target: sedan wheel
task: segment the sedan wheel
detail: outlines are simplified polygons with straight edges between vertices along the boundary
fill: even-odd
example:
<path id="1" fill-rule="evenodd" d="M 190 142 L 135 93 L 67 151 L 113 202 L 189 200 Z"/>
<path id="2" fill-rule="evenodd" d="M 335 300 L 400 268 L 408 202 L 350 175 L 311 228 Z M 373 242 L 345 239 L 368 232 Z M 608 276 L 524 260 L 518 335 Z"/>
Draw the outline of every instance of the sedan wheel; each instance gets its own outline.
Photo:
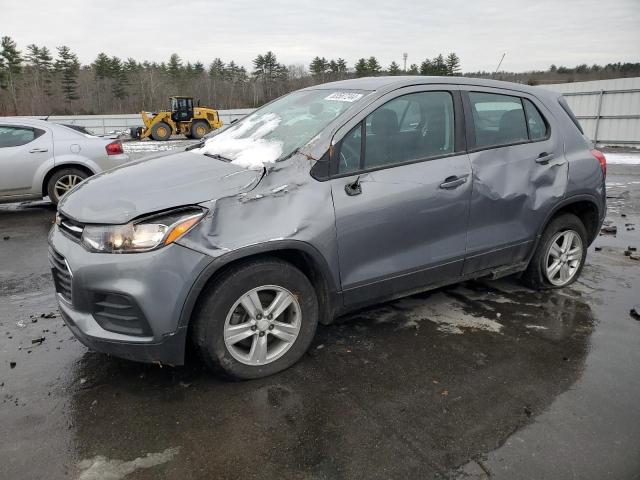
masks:
<path id="1" fill-rule="evenodd" d="M 286 353 L 294 343 L 300 331 L 301 321 L 301 309 L 297 300 L 290 291 L 278 286 L 270 285 L 252 289 L 235 302 L 228 314 L 225 322 L 224 333 L 225 344 L 231 355 L 240 362 L 246 365 L 265 365 L 276 360 Z"/>
<path id="2" fill-rule="evenodd" d="M 46 193 L 54 204 L 57 204 L 62 196 L 75 187 L 88 177 L 88 173 L 76 168 L 67 168 L 56 171 L 49 179 L 46 186 Z"/>
<path id="3" fill-rule="evenodd" d="M 545 273 L 548 281 L 555 286 L 563 286 L 569 283 L 574 277 L 578 271 L 582 260 L 583 252 L 583 248 L 582 241 L 579 234 L 572 230 L 567 230 L 562 232 L 558 232 L 553 238 L 549 246 L 546 257 L 546 268 Z"/>
<path id="4" fill-rule="evenodd" d="M 59 178 L 56 182 L 54 186 L 55 193 L 58 199 L 78 184 L 84 179 L 79 176 L 80 175 L 70 174 Z"/>

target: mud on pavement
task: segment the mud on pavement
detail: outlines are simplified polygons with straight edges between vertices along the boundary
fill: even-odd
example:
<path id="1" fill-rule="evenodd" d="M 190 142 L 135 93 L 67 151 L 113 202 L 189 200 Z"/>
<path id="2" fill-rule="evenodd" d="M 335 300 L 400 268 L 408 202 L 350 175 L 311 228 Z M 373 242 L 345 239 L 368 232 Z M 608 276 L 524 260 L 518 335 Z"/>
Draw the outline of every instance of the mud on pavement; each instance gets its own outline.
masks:
<path id="1" fill-rule="evenodd" d="M 640 376 L 640 323 L 629 311 L 640 299 L 640 262 L 623 253 L 640 243 L 640 173 L 639 167 L 610 167 L 608 181 L 609 223 L 617 232 L 601 234 L 590 248 L 584 274 L 571 288 L 550 292 L 529 291 L 512 278 L 491 282 L 468 282 L 384 304 L 339 319 L 333 326 L 321 327 L 309 352 L 301 362 L 281 374 L 258 381 L 228 383 L 209 375 L 194 359 L 181 368 L 137 364 L 90 352 L 73 338 L 58 316 L 48 267 L 46 239 L 55 211 L 47 202 L 0 206 L 0 433 L 0 478 L 293 478 L 330 479 L 363 478 L 636 478 L 640 468 Z"/>

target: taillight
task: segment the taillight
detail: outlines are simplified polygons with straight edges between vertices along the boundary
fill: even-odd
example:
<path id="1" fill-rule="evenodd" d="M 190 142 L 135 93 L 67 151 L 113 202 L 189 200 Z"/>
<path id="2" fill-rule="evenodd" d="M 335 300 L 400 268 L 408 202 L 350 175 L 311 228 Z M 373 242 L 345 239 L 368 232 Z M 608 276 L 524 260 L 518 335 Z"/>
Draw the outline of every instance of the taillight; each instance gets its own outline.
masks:
<path id="1" fill-rule="evenodd" d="M 606 173 L 607 167 L 606 162 L 606 158 L 602 152 L 596 149 L 591 149 L 591 153 L 598 161 L 601 167 L 604 176 L 606 177 Z"/>
<path id="2" fill-rule="evenodd" d="M 123 154 L 123 151 L 122 142 L 119 140 L 113 142 L 106 145 L 106 150 L 108 155 L 118 155 Z"/>

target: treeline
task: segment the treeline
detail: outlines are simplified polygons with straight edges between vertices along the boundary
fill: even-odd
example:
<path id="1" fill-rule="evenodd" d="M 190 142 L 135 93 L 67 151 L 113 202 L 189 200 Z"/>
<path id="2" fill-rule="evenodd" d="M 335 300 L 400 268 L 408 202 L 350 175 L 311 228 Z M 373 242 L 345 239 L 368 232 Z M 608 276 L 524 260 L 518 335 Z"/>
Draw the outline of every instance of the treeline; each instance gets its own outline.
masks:
<path id="1" fill-rule="evenodd" d="M 290 91 L 320 83 L 356 77 L 383 75 L 461 75 L 461 61 L 455 53 L 442 54 L 402 67 L 394 61 L 384 67 L 375 56 L 359 59 L 352 67 L 342 58 L 330 59 L 315 57 L 306 65 L 283 65 L 271 51 L 254 58 L 250 71 L 234 62 L 216 58 L 206 63 L 185 61 L 177 54 L 171 55 L 167 62 L 141 62 L 132 58 L 123 59 L 100 52 L 91 64 L 81 65 L 75 53 L 67 46 L 59 46 L 52 51 L 48 47 L 31 44 L 22 52 L 11 38 L 6 36 L 1 38 L 0 53 L 0 115 L 108 114 L 131 113 L 143 110 L 158 110 L 167 107 L 169 95 L 190 95 L 200 100 L 201 104 L 221 109 L 255 107 Z M 617 63 L 602 67 L 582 65 L 572 68 L 551 66 L 549 70 L 523 73 L 493 72 L 464 73 L 464 75 L 496 78 L 530 84 L 561 82 L 640 75 L 640 63 Z"/>

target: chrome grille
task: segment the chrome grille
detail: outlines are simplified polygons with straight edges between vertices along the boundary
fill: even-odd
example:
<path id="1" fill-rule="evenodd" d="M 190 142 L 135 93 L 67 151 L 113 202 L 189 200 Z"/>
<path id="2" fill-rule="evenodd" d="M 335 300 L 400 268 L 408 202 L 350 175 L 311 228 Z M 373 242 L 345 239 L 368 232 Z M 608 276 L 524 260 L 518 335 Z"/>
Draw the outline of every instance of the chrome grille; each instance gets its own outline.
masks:
<path id="1" fill-rule="evenodd" d="M 72 287 L 71 289 L 72 275 L 64 257 L 52 248 L 49 248 L 49 259 L 52 270 L 52 274 L 56 292 L 60 294 L 67 301 L 72 302 Z"/>

